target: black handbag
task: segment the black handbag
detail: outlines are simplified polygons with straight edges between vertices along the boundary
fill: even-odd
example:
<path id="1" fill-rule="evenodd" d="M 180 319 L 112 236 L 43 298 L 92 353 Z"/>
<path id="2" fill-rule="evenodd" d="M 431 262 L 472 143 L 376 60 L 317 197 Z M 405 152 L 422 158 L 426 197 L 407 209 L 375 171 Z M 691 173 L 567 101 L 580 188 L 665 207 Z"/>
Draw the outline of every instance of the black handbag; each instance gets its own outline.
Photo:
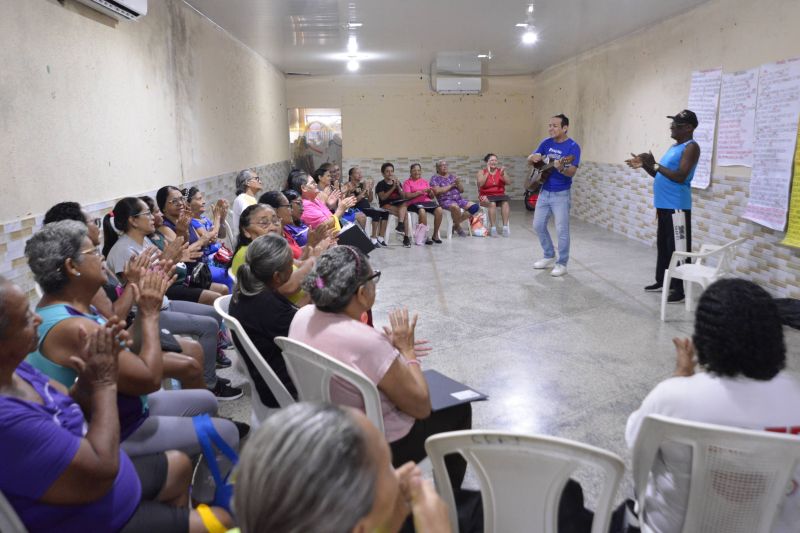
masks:
<path id="1" fill-rule="evenodd" d="M 209 289 L 212 282 L 212 277 L 210 269 L 208 265 L 198 261 L 191 270 L 191 272 L 187 279 L 187 283 L 189 287 L 205 289 Z"/>

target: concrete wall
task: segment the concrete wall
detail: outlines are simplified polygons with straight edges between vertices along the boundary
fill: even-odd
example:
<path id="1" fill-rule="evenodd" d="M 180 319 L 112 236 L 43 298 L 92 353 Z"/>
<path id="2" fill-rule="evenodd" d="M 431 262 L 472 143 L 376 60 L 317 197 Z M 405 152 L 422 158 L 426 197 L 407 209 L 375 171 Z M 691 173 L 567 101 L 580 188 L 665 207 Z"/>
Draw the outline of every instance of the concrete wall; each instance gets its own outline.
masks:
<path id="1" fill-rule="evenodd" d="M 136 22 L 117 22 L 70 0 L 63 6 L 53 0 L 0 0 L 0 33 L 5 41 L 0 53 L 3 75 L 0 79 L 0 176 L 0 195 L 9 200 L 0 204 L 0 221 L 9 221 L 40 213 L 66 197 L 90 203 L 153 189 L 166 183 L 178 183 L 289 159 L 284 76 L 267 62 L 178 0 L 149 1 L 149 14 Z"/>
<path id="2" fill-rule="evenodd" d="M 104 213 L 120 197 L 151 192 L 165 184 L 196 184 L 212 196 L 233 198 L 233 175 L 243 168 L 257 167 L 268 187 L 278 187 L 288 172 L 289 147 L 284 76 L 280 71 L 179 0 L 150 0 L 148 15 L 135 22 L 118 22 L 71 0 L 62 5 L 55 0 L 0 0 L 0 31 L 4 44 L 0 52 L 0 171 L 0 272 L 29 289 L 30 279 L 23 255 L 24 242 L 38 225 L 44 212 L 53 204 L 65 200 L 80 201 L 94 216 Z"/>
<path id="3" fill-rule="evenodd" d="M 655 243 L 655 229 L 652 202 L 652 179 L 639 171 L 632 171 L 621 163 L 630 153 L 651 149 L 658 158 L 671 143 L 666 116 L 686 107 L 692 71 L 721 67 L 728 73 L 799 55 L 800 51 L 795 22 L 800 19 L 800 3 L 795 0 L 712 0 L 698 8 L 570 60 L 541 73 L 533 80 L 535 137 L 545 136 L 548 117 L 562 111 L 571 118 L 570 134 L 582 145 L 584 163 L 575 181 L 573 214 L 647 243 Z M 784 235 L 740 218 L 747 200 L 750 170 L 742 167 L 716 167 L 712 169 L 712 185 L 706 190 L 694 190 L 693 237 L 696 249 L 703 242 L 720 243 L 742 236 L 750 238 L 738 255 L 737 273 L 760 283 L 775 294 L 800 297 L 800 251 L 776 244 Z"/>
<path id="4" fill-rule="evenodd" d="M 379 76 L 346 75 L 331 77 L 291 77 L 287 79 L 287 107 L 329 107 L 342 109 L 343 159 L 402 157 L 417 159 L 427 157 L 482 156 L 489 151 L 516 156 L 528 154 L 532 148 L 533 116 L 532 81 L 526 77 L 489 78 L 487 91 L 480 95 L 440 95 L 430 89 L 428 75 L 391 75 Z"/>

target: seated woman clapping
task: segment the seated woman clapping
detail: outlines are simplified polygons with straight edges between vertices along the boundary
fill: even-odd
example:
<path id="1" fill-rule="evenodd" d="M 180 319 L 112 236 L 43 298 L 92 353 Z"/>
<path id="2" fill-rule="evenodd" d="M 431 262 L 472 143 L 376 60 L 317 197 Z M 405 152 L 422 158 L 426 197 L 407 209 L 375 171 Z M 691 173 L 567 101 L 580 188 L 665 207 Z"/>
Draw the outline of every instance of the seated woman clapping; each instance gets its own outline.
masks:
<path id="1" fill-rule="evenodd" d="M 429 181 L 431 187 L 436 195 L 439 202 L 442 207 L 450 211 L 452 218 L 454 230 L 460 237 L 465 237 L 467 234 L 461 226 L 462 223 L 468 220 L 480 210 L 479 205 L 472 202 L 462 196 L 464 189 L 459 177 L 448 173 L 448 163 L 444 160 L 440 160 L 436 162 L 436 174 L 431 177 Z"/>
<path id="2" fill-rule="evenodd" d="M 290 220 L 284 222 L 284 231 L 287 235 L 292 237 L 297 244 L 302 247 L 306 245 L 308 237 L 309 227 L 302 221 L 303 209 L 303 201 L 298 192 L 292 189 L 287 189 L 282 192 L 290 204 Z"/>
<path id="3" fill-rule="evenodd" d="M 246 263 L 246 257 L 250 244 L 259 237 L 270 234 L 282 237 L 281 224 L 280 219 L 273 208 L 268 205 L 260 203 L 245 208 L 240 217 L 239 235 L 237 239 L 236 251 L 232 265 L 232 270 L 238 278 L 239 269 Z M 301 287 L 302 281 L 313 265 L 311 261 L 293 263 L 293 273 L 278 289 L 280 293 L 290 300 L 294 304 L 300 306 L 305 305 L 311 301 Z"/>
<path id="4" fill-rule="evenodd" d="M 209 265 L 212 275 L 212 281 L 218 283 L 226 285 L 229 289 L 233 288 L 231 282 L 227 275 L 227 270 L 231 257 L 223 258 L 222 255 L 225 250 L 223 243 L 218 239 L 226 236 L 225 222 L 228 208 L 227 200 L 220 199 L 211 206 L 211 220 L 206 214 L 206 204 L 203 193 L 195 187 L 191 187 L 182 191 L 192 217 L 189 229 L 189 243 L 192 244 L 201 239 L 207 240 L 207 244 L 203 247 L 204 261 Z"/>
<path id="5" fill-rule="evenodd" d="M 429 481 L 422 478 L 421 471 L 412 462 L 392 469 L 390 451 L 384 438 L 362 413 L 357 411 L 324 404 L 299 403 L 284 409 L 269 417 L 244 448 L 238 468 L 234 499 L 234 508 L 242 533 L 328 532 L 333 533 L 368 532 L 397 532 L 410 511 L 417 531 L 428 533 L 447 533 L 451 531 L 447 508 Z"/>
<path id="6" fill-rule="evenodd" d="M 46 376 L 24 360 L 28 353 L 37 348 L 41 317 L 30 311 L 26 295 L 14 285 L 0 278 L 0 447 L 3 463 L 0 473 L 0 489 L 29 531 L 205 532 L 200 515 L 188 508 L 191 461 L 182 452 L 170 451 L 130 459 L 120 447 L 120 421 L 118 413 L 118 359 L 125 333 L 117 323 L 82 332 L 80 347 L 69 356 L 78 379 L 69 391 L 63 384 Z M 225 511 L 214 508 L 216 518 L 229 526 L 233 522 Z"/>
<path id="7" fill-rule="evenodd" d="M 44 294 L 36 309 L 44 320 L 38 329 L 40 341 L 27 359 L 33 366 L 65 386 L 71 386 L 79 370 L 71 356 L 81 350 L 83 336 L 105 326 L 107 322 L 118 323 L 117 317 L 103 317 L 91 304 L 93 297 L 106 280 L 101 256 L 88 237 L 85 224 L 67 220 L 45 226 L 27 241 L 25 251 L 31 271 Z M 159 315 L 164 292 L 170 281 L 160 270 L 140 273 L 136 297 L 137 312 L 132 331 L 138 332 L 131 347 L 120 352 L 119 393 L 118 401 L 121 437 L 124 449 L 131 455 L 139 455 L 171 449 L 179 449 L 191 454 L 199 453 L 200 449 L 191 419 L 192 415 L 217 412 L 217 402 L 212 393 L 206 390 L 160 390 L 164 366 L 159 334 Z M 238 446 L 238 430 L 232 422 L 215 418 L 216 428 L 231 446 Z"/>
<path id="8" fill-rule="evenodd" d="M 297 307 L 282 294 L 280 288 L 287 283 L 292 274 L 294 263 L 288 243 L 276 234 L 265 234 L 255 239 L 247 246 L 245 261 L 238 270 L 237 280 L 229 308 L 230 314 L 238 320 L 265 360 L 291 394 L 296 397 L 296 389 L 289 375 L 280 350 L 274 341 L 276 336 L 286 336 Z M 250 375 L 263 404 L 269 407 L 280 407 L 277 401 L 250 360 L 245 358 Z M 239 353 L 246 353 L 239 345 Z"/>
<path id="9" fill-rule="evenodd" d="M 421 166 L 417 163 L 411 165 L 410 170 L 410 178 L 403 183 L 403 191 L 408 211 L 415 212 L 418 214 L 419 222 L 424 228 L 414 228 L 415 238 L 415 244 L 422 244 L 422 239 L 417 239 L 417 232 L 427 231 L 427 217 L 426 212 L 432 212 L 434 215 L 434 222 L 433 235 L 432 239 L 425 239 L 425 244 L 430 245 L 434 243 L 441 244 L 439 233 L 439 229 L 442 221 L 443 212 L 441 207 L 436 200 L 434 193 L 428 182 L 423 179 Z"/>
<path id="10" fill-rule="evenodd" d="M 289 181 L 289 186 L 299 194 L 303 200 L 303 211 L 301 220 L 312 229 L 322 224 L 326 224 L 330 229 L 341 230 L 341 218 L 347 210 L 355 205 L 355 197 L 339 199 L 333 213 L 323 200 L 318 197 L 320 192 L 314 179 L 306 174 L 298 172 L 291 175 Z M 338 195 L 338 189 L 331 194 Z"/>
<path id="11" fill-rule="evenodd" d="M 491 236 L 497 237 L 496 222 L 496 212 L 498 205 L 501 209 L 502 225 L 502 235 L 507 238 L 510 234 L 509 221 L 510 208 L 509 199 L 506 193 L 505 187 L 511 183 L 505 172 L 505 168 L 498 166 L 498 160 L 496 155 L 490 153 L 485 156 L 486 167 L 479 170 L 476 177 L 478 189 L 480 205 L 489 209 L 489 222 L 491 229 Z"/>
<path id="12" fill-rule="evenodd" d="M 386 436 L 392 448 L 395 467 L 410 461 L 418 462 L 425 457 L 424 442 L 428 436 L 439 432 L 470 428 L 471 424 L 471 407 L 466 404 L 432 413 L 429 391 L 416 351 L 415 335 L 416 317 L 410 318 L 407 309 L 395 310 L 390 313 L 390 327 L 381 332 L 361 322 L 361 315 L 373 306 L 380 272 L 372 269 L 366 256 L 356 248 L 349 246 L 336 246 L 323 253 L 302 285 L 315 304 L 298 310 L 289 329 L 289 337 L 314 347 L 341 361 L 362 371 L 377 387 L 380 393 Z M 336 403 L 364 409 L 362 397 L 351 387 L 335 379 L 331 387 L 331 398 Z M 459 456 L 452 456 L 447 462 L 453 484 L 457 489 L 463 479 L 467 463 Z"/>

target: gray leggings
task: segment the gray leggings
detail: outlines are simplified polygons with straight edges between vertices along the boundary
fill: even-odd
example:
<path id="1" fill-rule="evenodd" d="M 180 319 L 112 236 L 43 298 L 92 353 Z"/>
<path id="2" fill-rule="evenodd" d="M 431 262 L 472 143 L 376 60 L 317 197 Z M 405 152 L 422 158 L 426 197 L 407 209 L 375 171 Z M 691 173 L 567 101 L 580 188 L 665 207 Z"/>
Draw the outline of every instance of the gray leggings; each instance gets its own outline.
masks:
<path id="1" fill-rule="evenodd" d="M 160 315 L 160 327 L 169 330 L 172 334 L 196 336 L 203 349 L 204 357 L 204 380 L 207 387 L 212 389 L 216 384 L 217 380 L 216 373 L 216 360 L 218 336 L 221 319 L 212 306 L 208 305 L 182 301 L 170 301 L 169 310 L 162 311 Z"/>
<path id="2" fill-rule="evenodd" d="M 143 424 L 120 445 L 129 456 L 137 456 L 161 452 L 173 449 L 181 450 L 191 456 L 198 455 L 201 451 L 191 417 L 200 414 L 216 415 L 218 403 L 212 392 L 196 389 L 186 389 L 182 390 L 162 390 L 148 395 L 150 414 Z M 239 440 L 237 427 L 228 419 L 212 418 L 213 424 L 220 436 L 234 449 L 238 448 Z"/>

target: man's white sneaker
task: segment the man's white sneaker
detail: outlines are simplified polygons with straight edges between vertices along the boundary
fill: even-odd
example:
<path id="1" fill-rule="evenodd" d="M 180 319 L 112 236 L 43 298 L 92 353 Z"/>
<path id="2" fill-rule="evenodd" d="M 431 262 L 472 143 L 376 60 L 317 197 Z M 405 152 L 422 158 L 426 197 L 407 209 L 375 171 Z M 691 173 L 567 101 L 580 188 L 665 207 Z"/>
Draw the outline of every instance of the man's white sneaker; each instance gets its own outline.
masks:
<path id="1" fill-rule="evenodd" d="M 536 261 L 533 265 L 533 269 L 544 269 L 552 267 L 555 263 L 555 258 L 544 258 Z"/>
<path id="2" fill-rule="evenodd" d="M 498 235 L 496 227 L 492 227 L 490 231 L 490 236 L 493 237 L 497 237 Z"/>
<path id="3" fill-rule="evenodd" d="M 551 276 L 555 277 L 559 277 L 564 276 L 567 272 L 567 267 L 564 265 L 560 264 L 556 264 L 552 271 L 551 272 Z"/>
<path id="4" fill-rule="evenodd" d="M 503 226 L 502 231 L 502 236 L 505 237 L 509 237 L 510 235 L 510 230 L 509 226 Z"/>

